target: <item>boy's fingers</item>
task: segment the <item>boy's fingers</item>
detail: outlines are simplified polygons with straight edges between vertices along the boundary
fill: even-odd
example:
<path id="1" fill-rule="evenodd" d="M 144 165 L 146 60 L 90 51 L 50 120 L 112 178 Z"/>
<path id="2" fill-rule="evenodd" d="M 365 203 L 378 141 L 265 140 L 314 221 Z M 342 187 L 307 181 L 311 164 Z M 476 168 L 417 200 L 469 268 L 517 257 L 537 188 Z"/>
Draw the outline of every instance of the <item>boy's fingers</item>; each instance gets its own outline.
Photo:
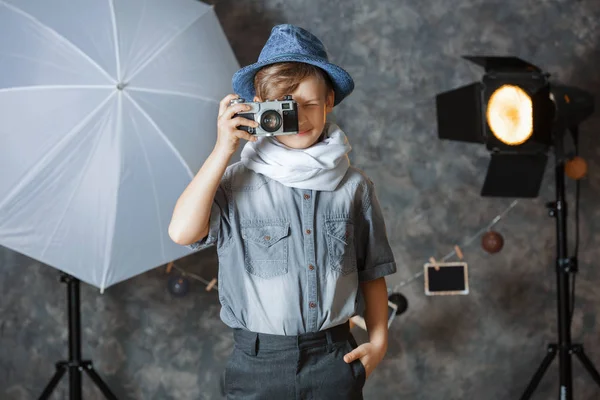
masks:
<path id="1" fill-rule="evenodd" d="M 353 362 L 355 360 L 360 358 L 365 355 L 365 351 L 359 347 L 358 347 L 351 352 L 346 354 L 344 357 L 344 361 L 347 363 Z"/>
<path id="2" fill-rule="evenodd" d="M 248 111 L 250 108 L 248 105 L 244 104 L 237 104 L 235 105 L 230 107 L 225 110 L 224 113 L 219 116 L 219 118 L 224 118 L 222 119 L 228 120 L 233 119 L 234 115 L 240 113 L 244 111 Z"/>
<path id="3" fill-rule="evenodd" d="M 229 106 L 230 101 L 239 97 L 237 94 L 230 94 L 228 95 L 222 99 L 219 105 L 219 110 L 218 115 L 219 117 L 223 115 L 223 114 Z"/>
<path id="4" fill-rule="evenodd" d="M 231 119 L 235 116 L 233 115 L 240 113 L 244 111 L 249 111 L 250 107 L 248 105 L 242 104 L 238 104 L 236 105 L 231 107 L 225 111 L 223 115 L 224 119 Z"/>
<path id="5" fill-rule="evenodd" d="M 238 117 L 231 119 L 232 126 L 236 127 L 241 126 L 256 127 L 259 125 L 255 121 L 251 120 L 241 117 Z"/>
<path id="6" fill-rule="evenodd" d="M 245 140 L 254 142 L 255 141 L 258 139 L 256 136 L 252 135 L 245 131 L 239 130 L 236 131 L 236 136 L 241 139 L 245 139 Z"/>

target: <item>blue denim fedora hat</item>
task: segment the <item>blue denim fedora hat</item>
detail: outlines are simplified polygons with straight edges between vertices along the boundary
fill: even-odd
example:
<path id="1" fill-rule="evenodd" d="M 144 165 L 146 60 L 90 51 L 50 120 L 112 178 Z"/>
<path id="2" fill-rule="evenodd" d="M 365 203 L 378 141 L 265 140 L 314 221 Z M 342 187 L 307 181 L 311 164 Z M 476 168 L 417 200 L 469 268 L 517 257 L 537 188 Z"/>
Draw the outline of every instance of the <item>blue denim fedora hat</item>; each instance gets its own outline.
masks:
<path id="1" fill-rule="evenodd" d="M 263 48 L 256 63 L 240 69 L 233 75 L 232 82 L 233 90 L 247 101 L 252 101 L 255 95 L 254 80 L 255 75 L 262 67 L 276 63 L 285 62 L 300 62 L 310 64 L 321 68 L 328 74 L 333 84 L 335 95 L 334 105 L 338 104 L 354 90 L 354 82 L 350 74 L 340 67 L 329 62 L 327 53 L 324 45 L 316 36 L 304 29 L 290 24 L 282 24 L 274 26 L 269 38 Z"/>

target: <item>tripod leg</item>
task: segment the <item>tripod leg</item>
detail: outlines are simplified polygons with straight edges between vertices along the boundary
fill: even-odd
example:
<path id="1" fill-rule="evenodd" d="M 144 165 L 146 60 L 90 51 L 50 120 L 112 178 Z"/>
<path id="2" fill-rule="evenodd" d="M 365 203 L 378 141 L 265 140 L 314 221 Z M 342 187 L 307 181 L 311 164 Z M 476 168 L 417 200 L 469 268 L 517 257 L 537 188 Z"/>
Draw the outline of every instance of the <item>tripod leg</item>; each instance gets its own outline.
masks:
<path id="1" fill-rule="evenodd" d="M 600 375 L 596 369 L 593 364 L 587 356 L 582 345 L 573 345 L 572 348 L 573 352 L 578 358 L 588 372 L 597 384 L 600 385 Z"/>
<path id="2" fill-rule="evenodd" d="M 529 400 L 540 382 L 544 374 L 556 355 L 557 353 L 557 345 L 552 344 L 548 346 L 548 351 L 545 357 L 530 382 L 520 400 Z"/>
<path id="3" fill-rule="evenodd" d="M 60 362 L 56 364 L 56 371 L 52 378 L 45 388 L 42 394 L 40 395 L 39 400 L 46 400 L 50 398 L 50 396 L 58 383 L 67 370 L 67 364 Z"/>
<path id="4" fill-rule="evenodd" d="M 116 396 L 111 392 L 109 388 L 106 384 L 96 372 L 94 369 L 91 361 L 83 361 L 84 370 L 90 377 L 94 382 L 98 388 L 108 400 L 118 400 Z"/>

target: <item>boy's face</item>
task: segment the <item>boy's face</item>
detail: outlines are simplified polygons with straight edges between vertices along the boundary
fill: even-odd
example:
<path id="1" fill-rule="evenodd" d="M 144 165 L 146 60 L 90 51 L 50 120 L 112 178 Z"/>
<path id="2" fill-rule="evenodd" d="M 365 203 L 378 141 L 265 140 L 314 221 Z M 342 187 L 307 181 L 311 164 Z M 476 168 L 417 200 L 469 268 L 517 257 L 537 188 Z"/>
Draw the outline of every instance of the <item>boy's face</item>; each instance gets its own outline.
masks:
<path id="1" fill-rule="evenodd" d="M 326 120 L 326 115 L 332 111 L 334 102 L 334 91 L 327 92 L 327 86 L 322 80 L 314 76 L 310 76 L 302 81 L 293 93 L 289 93 L 298 104 L 298 114 L 299 134 L 291 135 L 273 136 L 279 141 L 286 146 L 297 149 L 305 149 L 311 146 L 317 142 L 323 130 Z M 253 101 L 263 101 L 259 98 L 255 97 Z"/>

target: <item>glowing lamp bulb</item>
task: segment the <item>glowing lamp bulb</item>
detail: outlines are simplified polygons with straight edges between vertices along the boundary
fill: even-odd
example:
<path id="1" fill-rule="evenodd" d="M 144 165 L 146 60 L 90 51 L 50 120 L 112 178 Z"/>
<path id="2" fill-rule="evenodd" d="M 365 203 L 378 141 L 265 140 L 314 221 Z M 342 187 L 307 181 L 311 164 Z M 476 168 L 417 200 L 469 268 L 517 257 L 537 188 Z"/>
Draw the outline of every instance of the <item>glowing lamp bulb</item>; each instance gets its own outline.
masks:
<path id="1" fill-rule="evenodd" d="M 502 142 L 508 145 L 520 145 L 530 138 L 533 132 L 533 111 L 531 98 L 524 90 L 517 86 L 511 85 L 504 85 L 493 92 L 488 102 L 486 115 L 488 124 L 495 137 Z"/>

